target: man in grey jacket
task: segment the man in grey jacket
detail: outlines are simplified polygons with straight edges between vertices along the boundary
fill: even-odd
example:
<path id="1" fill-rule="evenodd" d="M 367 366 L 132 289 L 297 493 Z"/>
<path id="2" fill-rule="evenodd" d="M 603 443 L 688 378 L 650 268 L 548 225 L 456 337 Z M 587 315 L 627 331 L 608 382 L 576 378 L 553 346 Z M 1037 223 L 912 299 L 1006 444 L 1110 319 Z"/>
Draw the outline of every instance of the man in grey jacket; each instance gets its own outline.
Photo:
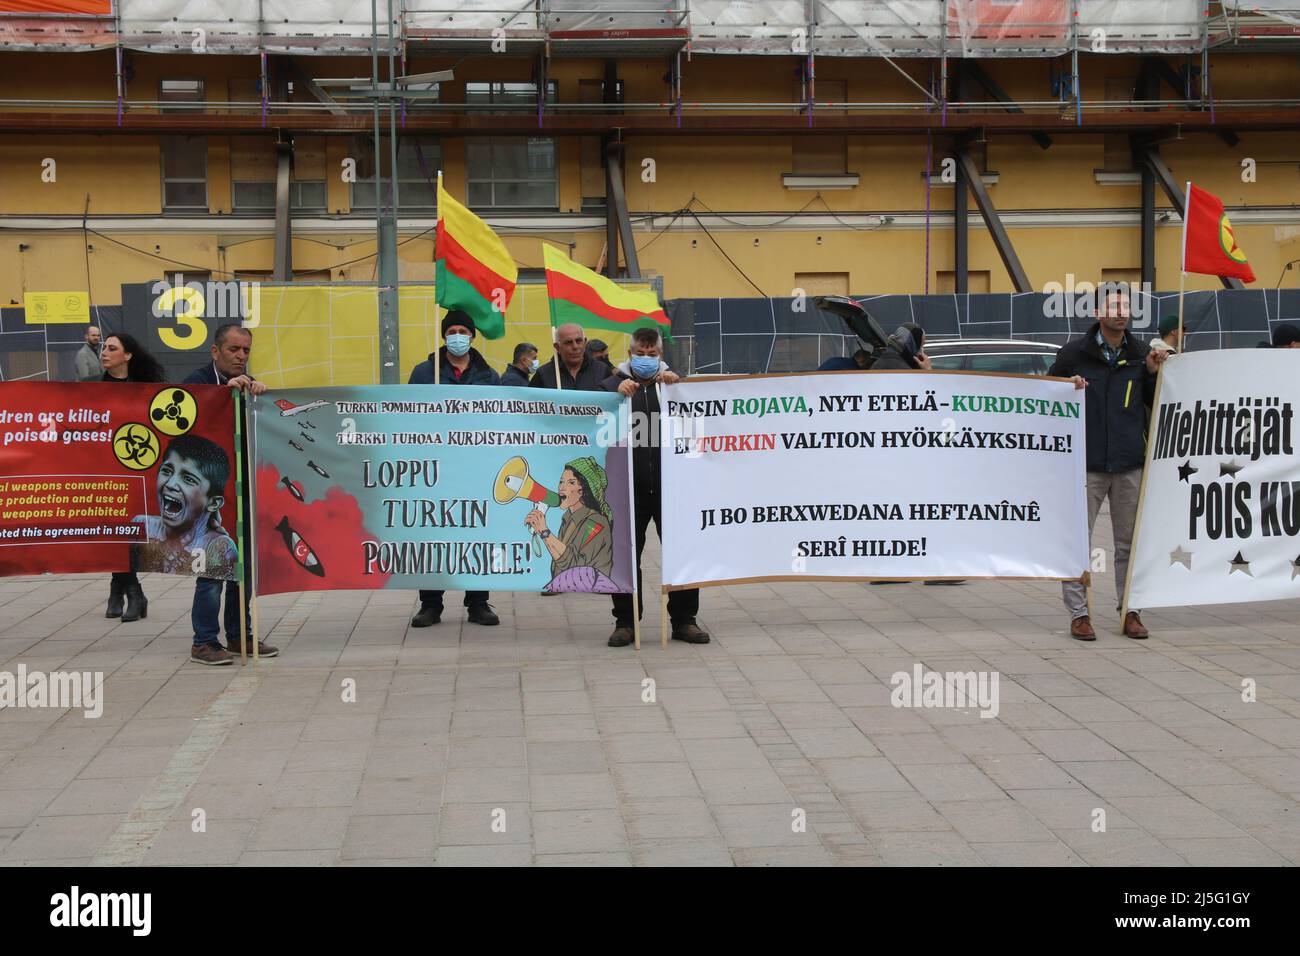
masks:
<path id="1" fill-rule="evenodd" d="M 83 347 L 78 350 L 75 359 L 75 372 L 77 381 L 97 381 L 103 378 L 104 371 L 101 364 L 99 351 L 101 339 L 101 331 L 97 326 L 91 325 L 86 329 Z"/>

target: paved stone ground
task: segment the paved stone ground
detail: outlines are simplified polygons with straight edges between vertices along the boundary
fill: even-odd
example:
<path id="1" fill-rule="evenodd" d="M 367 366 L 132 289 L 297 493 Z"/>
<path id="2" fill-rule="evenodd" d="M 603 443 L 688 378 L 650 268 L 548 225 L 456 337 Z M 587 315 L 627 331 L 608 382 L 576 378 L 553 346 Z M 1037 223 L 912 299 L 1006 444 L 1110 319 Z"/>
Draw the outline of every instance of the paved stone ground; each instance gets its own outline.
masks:
<path id="1" fill-rule="evenodd" d="M 656 622 L 648 623 L 644 649 L 607 649 L 608 602 L 593 596 L 498 595 L 502 627 L 470 627 L 454 602 L 438 628 L 409 630 L 413 592 L 341 592 L 264 598 L 260 617 L 284 655 L 255 667 L 207 668 L 188 663 L 190 582 L 150 575 L 148 620 L 126 625 L 102 618 L 107 575 L 0 579 L 0 670 L 94 670 L 106 673 L 104 716 L 32 709 L 0 711 L 0 864 L 469 865 L 585 864 L 820 865 L 1288 865 L 1300 861 L 1300 602 L 1148 612 L 1153 638 L 1141 644 L 1117 636 L 1108 576 L 1093 593 L 1100 640 L 1083 646 L 1068 638 L 1057 585 L 977 582 L 955 587 L 788 584 L 741 586 L 704 592 L 700 621 L 715 635 L 712 645 L 658 647 Z M 896 709 L 890 705 L 890 676 L 919 662 L 932 670 L 995 670 L 1000 673 L 1001 713 L 988 720 L 972 709 Z M 1242 702 L 1242 678 L 1257 681 L 1258 702 Z M 641 701 L 645 678 L 655 681 L 656 702 Z M 355 680 L 356 702 L 341 699 L 346 679 Z M 206 832 L 192 832 L 196 809 L 204 811 Z M 1092 829 L 1097 809 L 1105 810 L 1105 833 Z M 792 826 L 797 808 L 806 813 L 806 831 Z"/>

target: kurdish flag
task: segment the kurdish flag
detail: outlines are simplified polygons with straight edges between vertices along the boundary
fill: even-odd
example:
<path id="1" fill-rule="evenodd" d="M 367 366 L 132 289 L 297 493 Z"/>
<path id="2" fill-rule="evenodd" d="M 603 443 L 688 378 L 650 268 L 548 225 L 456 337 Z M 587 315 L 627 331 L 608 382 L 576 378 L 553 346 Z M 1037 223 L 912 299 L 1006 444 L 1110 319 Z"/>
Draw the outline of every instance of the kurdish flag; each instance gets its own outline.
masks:
<path id="1" fill-rule="evenodd" d="M 436 269 L 435 301 L 446 308 L 464 310 L 474 321 L 478 332 L 489 340 L 504 336 L 504 313 L 514 293 L 518 270 L 502 241 L 483 220 L 476 216 L 444 190 L 440 171 L 437 184 Z"/>
<path id="2" fill-rule="evenodd" d="M 610 279 L 574 262 L 563 252 L 548 244 L 543 246 L 547 288 L 553 327 L 565 323 L 576 323 L 587 328 L 598 328 L 627 333 L 643 327 L 657 329 L 666 341 L 671 341 L 670 323 L 653 290 L 637 292 L 628 291 Z"/>
<path id="3" fill-rule="evenodd" d="M 1255 277 L 1244 252 L 1237 244 L 1233 228 L 1225 212 L 1223 203 L 1220 198 L 1188 182 L 1185 197 L 1183 248 L 1183 272 L 1239 278 L 1245 282 L 1255 282 Z"/>

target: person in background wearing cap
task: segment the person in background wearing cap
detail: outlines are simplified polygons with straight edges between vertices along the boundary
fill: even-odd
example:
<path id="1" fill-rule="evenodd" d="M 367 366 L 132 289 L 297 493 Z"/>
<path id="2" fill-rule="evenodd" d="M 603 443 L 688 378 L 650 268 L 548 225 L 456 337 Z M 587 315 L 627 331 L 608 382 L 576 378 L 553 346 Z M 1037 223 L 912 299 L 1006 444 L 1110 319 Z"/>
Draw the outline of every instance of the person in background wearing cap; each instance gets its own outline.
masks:
<path id="1" fill-rule="evenodd" d="M 1158 337 L 1152 340 L 1149 345 L 1151 350 L 1163 351 L 1171 355 L 1176 354 L 1181 350 L 1182 340 L 1182 334 L 1179 327 L 1179 320 L 1177 315 L 1165 316 L 1160 322 L 1158 328 Z"/>
<path id="2" fill-rule="evenodd" d="M 1300 328 L 1290 323 L 1282 323 L 1275 327 L 1272 334 L 1272 348 L 1300 348 Z M 1261 343 L 1265 347 L 1268 343 Z"/>
<path id="3" fill-rule="evenodd" d="M 660 334 L 655 328 L 639 328 L 633 331 L 628 360 L 603 382 L 603 389 L 630 397 L 632 421 L 657 422 L 661 406 L 657 383 L 672 384 L 680 379 L 663 361 Z M 632 474 L 636 547 L 637 601 L 641 605 L 641 559 L 649 523 L 653 519 L 662 539 L 662 496 L 661 469 L 657 428 L 633 429 Z M 672 627 L 672 639 L 694 644 L 708 643 L 711 637 L 695 624 L 699 606 L 699 589 L 671 590 L 668 600 L 668 611 Z M 609 647 L 622 647 L 634 643 L 633 614 L 642 617 L 642 607 L 634 608 L 631 594 L 613 594 L 612 599 L 615 628 L 607 642 Z"/>
<path id="4" fill-rule="evenodd" d="M 440 384 L 500 385 L 500 378 L 479 352 L 470 346 L 476 334 L 476 327 L 471 317 L 459 310 L 452 310 L 442 319 L 441 330 L 445 345 L 414 367 L 409 378 L 409 384 L 433 384 L 435 379 L 433 362 L 440 361 Z M 420 608 L 411 621 L 411 627 L 428 627 L 440 622 L 445 591 L 421 589 L 420 593 Z M 490 592 L 466 592 L 464 600 L 470 623 L 488 626 L 499 625 L 499 618 L 489 604 Z"/>

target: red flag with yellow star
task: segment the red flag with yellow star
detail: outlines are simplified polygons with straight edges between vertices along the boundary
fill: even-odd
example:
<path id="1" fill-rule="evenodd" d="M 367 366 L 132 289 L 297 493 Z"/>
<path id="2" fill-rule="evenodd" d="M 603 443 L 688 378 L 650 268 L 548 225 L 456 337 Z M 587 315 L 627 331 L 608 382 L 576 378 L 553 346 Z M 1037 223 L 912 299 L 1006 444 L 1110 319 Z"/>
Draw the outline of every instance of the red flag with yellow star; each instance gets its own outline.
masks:
<path id="1" fill-rule="evenodd" d="M 1214 195 L 1188 183 L 1184 219 L 1183 272 L 1238 278 L 1245 282 L 1255 282 L 1255 277 L 1244 252 L 1237 244 L 1233 228 L 1225 212 L 1223 202 Z"/>

